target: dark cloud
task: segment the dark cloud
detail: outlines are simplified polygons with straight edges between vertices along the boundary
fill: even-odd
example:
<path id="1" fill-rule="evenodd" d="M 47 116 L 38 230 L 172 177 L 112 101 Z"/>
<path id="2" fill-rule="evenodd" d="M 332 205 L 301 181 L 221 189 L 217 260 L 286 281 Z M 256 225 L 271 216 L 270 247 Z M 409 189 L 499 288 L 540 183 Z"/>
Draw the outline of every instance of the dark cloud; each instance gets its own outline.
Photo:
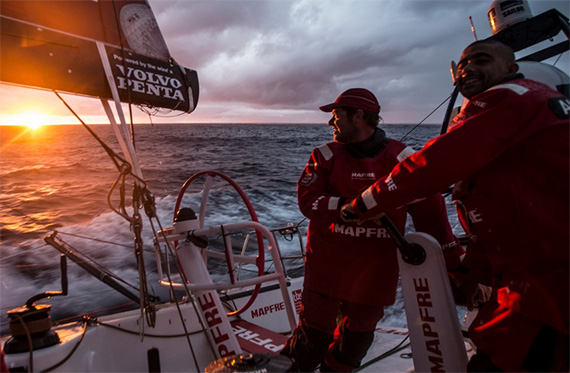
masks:
<path id="1" fill-rule="evenodd" d="M 199 106 L 228 108 L 235 106 L 234 115 L 240 111 L 266 119 L 274 111 L 281 119 L 283 111 L 289 113 L 292 121 L 302 120 L 320 105 L 333 99 L 343 90 L 355 86 L 368 88 L 375 92 L 382 103 L 385 119 L 390 122 L 418 121 L 444 100 L 452 90 L 449 68 L 451 59 L 457 59 L 464 47 L 475 39 L 468 19 L 471 15 L 479 39 L 491 36 L 486 14 L 491 2 L 479 1 L 357 1 L 318 0 L 282 1 L 150 1 L 173 56 L 181 63 L 197 70 L 200 76 L 202 97 Z M 562 3 L 541 1 L 537 14 Z"/>
<path id="2" fill-rule="evenodd" d="M 479 39 L 492 35 L 486 15 L 492 1 L 442 0 L 251 0 L 149 0 L 172 56 L 181 64 L 198 71 L 201 95 L 197 110 L 189 116 L 176 117 L 176 121 L 273 122 L 317 122 L 326 120 L 326 115 L 318 111 L 318 106 L 331 101 L 342 91 L 351 87 L 363 87 L 372 90 L 378 97 L 383 109 L 382 114 L 387 123 L 417 123 L 449 96 L 453 88 L 449 70 L 450 60 L 457 60 L 463 48 L 474 40 L 469 19 L 470 15 Z M 555 7 L 568 16 L 570 4 L 567 0 L 530 0 L 530 7 L 535 15 Z M 557 64 L 568 73 L 569 58 L 567 52 Z M 427 121 L 436 124 L 443 116 L 442 109 Z"/>

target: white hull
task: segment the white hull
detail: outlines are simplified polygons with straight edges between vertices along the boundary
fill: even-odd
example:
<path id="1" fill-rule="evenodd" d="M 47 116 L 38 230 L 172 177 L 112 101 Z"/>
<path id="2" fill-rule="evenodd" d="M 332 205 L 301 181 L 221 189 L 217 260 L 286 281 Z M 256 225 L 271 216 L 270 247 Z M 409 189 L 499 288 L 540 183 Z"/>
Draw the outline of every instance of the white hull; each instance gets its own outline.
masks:
<path id="1" fill-rule="evenodd" d="M 220 346 L 212 342 L 223 333 L 218 325 L 202 328 L 212 316 L 205 315 L 198 302 L 186 301 L 178 304 L 172 303 L 159 304 L 156 308 L 154 327 L 148 326 L 145 315 L 139 310 L 128 311 L 53 327 L 52 331 L 58 334 L 60 342 L 50 347 L 36 349 L 32 352 L 6 353 L 5 360 L 10 369 L 28 371 L 77 372 L 131 372 L 160 371 L 165 372 L 188 371 L 203 371 L 214 362 L 223 357 L 219 354 Z M 298 318 L 303 281 L 302 277 L 286 280 L 282 278 L 264 283 L 255 301 L 240 315 L 226 318 L 240 347 L 234 350 L 239 354 L 276 354 L 281 350 Z M 402 372 L 415 370 L 407 330 L 379 324 L 375 334 L 374 342 L 363 362 L 362 371 L 377 372 L 381 371 Z M 224 292 L 220 298 L 223 305 L 231 305 L 232 310 L 224 309 L 223 313 L 241 308 L 249 299 L 253 285 L 236 288 Z M 279 285 L 285 283 L 288 300 L 284 299 L 283 292 Z M 170 230 L 171 240 L 178 239 L 179 235 Z M 203 288 L 204 285 L 189 283 L 190 288 Z M 194 298 L 199 299 L 200 290 L 193 290 Z M 273 255 L 279 261 L 278 250 L 270 250 Z M 1 341 L 3 346 L 10 336 L 4 336 Z M 294 319 L 292 324 L 288 310 L 292 311 Z M 247 258 L 237 257 L 233 260 L 243 260 L 247 262 Z M 204 264 L 203 260 L 198 260 L 200 266 Z M 184 272 L 189 272 L 193 268 L 186 268 Z M 223 286 L 218 283 L 209 286 Z"/>
<path id="2" fill-rule="evenodd" d="M 112 315 L 105 316 L 85 322 L 81 321 L 52 328 L 59 335 L 61 342 L 53 346 L 33 351 L 33 371 L 44 371 L 64 361 L 62 365 L 49 370 L 53 372 L 141 372 L 150 371 L 147 352 L 154 347 L 158 352 L 160 368 L 161 372 L 204 371 L 216 358 L 209 346 L 206 334 L 201 328 L 193 304 L 184 302 L 180 307 L 192 347 L 191 348 L 185 336 L 176 304 L 166 304 L 158 306 L 156 314 L 156 325 L 153 329 L 145 324 L 141 331 L 141 315 L 139 310 L 128 311 Z M 373 344 L 364 360 L 362 371 L 369 372 L 378 372 L 382 371 L 397 372 L 415 371 L 413 363 L 407 330 L 379 325 L 376 331 Z M 247 312 L 243 318 L 269 326 L 274 325 L 273 331 L 262 334 L 256 333 L 239 326 L 233 328 L 240 344 L 245 345 L 244 341 L 249 341 L 249 346 L 255 345 L 258 349 L 253 353 L 273 353 L 281 348 L 284 335 L 274 333 L 287 325 L 285 311 L 273 308 L 274 312 L 267 312 L 264 316 L 251 317 L 252 312 Z M 269 305 L 279 304 L 280 291 L 274 290 L 260 295 L 250 310 L 257 310 L 257 314 Z M 30 369 L 30 353 L 6 354 L 6 361 L 10 369 L 19 368 Z M 290 293 L 294 293 L 300 289 L 302 279 L 291 280 Z M 400 345 L 402 348 L 368 366 L 368 362 L 390 351 Z M 7 340 L 4 336 L 2 343 Z"/>

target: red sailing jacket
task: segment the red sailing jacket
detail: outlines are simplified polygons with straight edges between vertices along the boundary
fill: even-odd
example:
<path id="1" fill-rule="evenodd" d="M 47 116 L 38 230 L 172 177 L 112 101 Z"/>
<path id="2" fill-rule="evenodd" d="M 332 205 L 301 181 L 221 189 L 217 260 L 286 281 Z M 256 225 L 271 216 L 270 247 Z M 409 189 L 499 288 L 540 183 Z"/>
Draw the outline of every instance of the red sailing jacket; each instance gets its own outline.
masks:
<path id="1" fill-rule="evenodd" d="M 394 304 L 399 271 L 396 247 L 384 228 L 371 220 L 361 225 L 343 222 L 340 218 L 340 209 L 343 200 L 350 200 L 380 177 L 388 172 L 402 159 L 414 151 L 396 140 L 390 140 L 385 149 L 373 158 L 356 158 L 349 154 L 343 144 L 333 142 L 320 146 L 314 150 L 298 182 L 298 202 L 302 213 L 310 219 L 307 241 L 307 250 L 304 287 L 334 297 L 359 303 L 381 306 Z M 442 244 L 448 265 L 457 266 L 463 250 L 453 235 L 447 219 L 447 212 L 441 195 L 437 194 L 406 208 L 388 210 L 388 215 L 400 231 L 404 231 L 407 211 L 412 217 L 416 230 L 431 234 Z"/>
<path id="2" fill-rule="evenodd" d="M 419 152 L 407 158 L 358 197 L 352 204 L 360 217 L 374 216 L 382 211 L 391 210 L 409 201 L 438 191 L 456 183 L 455 197 L 461 197 L 472 223 L 472 234 L 463 263 L 472 279 L 493 285 L 495 289 L 504 288 L 502 301 L 512 310 L 568 333 L 569 313 L 569 196 L 570 192 L 569 177 L 569 121 L 570 101 L 544 84 L 525 79 L 518 79 L 494 87 L 474 97 L 454 120 L 457 125 L 449 132 L 431 141 Z"/>

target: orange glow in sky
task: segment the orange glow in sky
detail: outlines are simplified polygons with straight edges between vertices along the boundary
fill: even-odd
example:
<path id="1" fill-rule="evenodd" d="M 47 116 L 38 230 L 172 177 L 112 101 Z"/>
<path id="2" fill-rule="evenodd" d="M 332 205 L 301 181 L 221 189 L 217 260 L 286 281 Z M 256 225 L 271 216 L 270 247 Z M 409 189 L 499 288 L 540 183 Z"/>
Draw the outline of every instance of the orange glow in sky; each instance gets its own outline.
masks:
<path id="1" fill-rule="evenodd" d="M 26 126 L 30 129 L 34 130 L 39 128 L 45 124 L 50 124 L 50 116 L 37 111 L 24 111 L 11 115 L 4 120 L 8 123 L 6 124 Z"/>

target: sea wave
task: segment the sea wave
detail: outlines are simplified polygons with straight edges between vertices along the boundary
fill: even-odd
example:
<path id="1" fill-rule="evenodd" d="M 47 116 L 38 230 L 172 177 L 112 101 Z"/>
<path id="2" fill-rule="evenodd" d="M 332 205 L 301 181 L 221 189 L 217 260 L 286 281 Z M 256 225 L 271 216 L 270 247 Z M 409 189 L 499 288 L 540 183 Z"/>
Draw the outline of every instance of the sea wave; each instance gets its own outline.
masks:
<path id="1" fill-rule="evenodd" d="M 18 129 L 3 130 L 0 134 L 3 146 L 0 173 L 2 180 L 0 221 L 1 225 L 0 258 L 0 297 L 1 301 L 0 328 L 5 333 L 7 324 L 6 311 L 23 305 L 27 299 L 36 294 L 62 288 L 58 252 L 44 243 L 44 237 L 56 231 L 67 241 L 128 281 L 137 284 L 138 274 L 133 252 L 133 234 L 130 222 L 113 212 L 107 204 L 107 196 L 119 173 L 107 155 L 80 125 L 42 127 L 43 133 L 21 135 Z M 177 125 L 143 126 L 137 128 L 136 145 L 143 176 L 156 201 L 157 215 L 163 227 L 171 226 L 180 189 L 190 175 L 203 170 L 215 170 L 226 174 L 241 186 L 251 202 L 261 223 L 271 228 L 300 224 L 304 236 L 307 223 L 297 206 L 296 182 L 314 147 L 332 140 L 331 129 L 325 125 L 234 125 Z M 54 297 L 46 302 L 58 306 L 51 315 L 54 320 L 72 315 L 123 304 L 128 300 L 71 263 L 67 268 L 70 281 L 69 296 Z M 206 225 L 250 219 L 245 203 L 228 184 L 220 180 L 212 188 L 206 214 Z M 145 256 L 151 287 L 158 293 L 164 291 L 157 286 L 153 242 L 153 228 L 144 220 L 143 227 Z M 417 131 L 408 139 L 417 149 L 437 133 L 437 127 Z M 198 187 L 189 189 L 183 199 L 181 207 L 198 208 L 202 196 Z M 398 139 L 410 130 L 411 126 L 385 126 L 389 136 Z M 284 237 L 280 243 L 286 254 L 297 249 L 297 241 Z M 119 148 L 102 126 L 97 126 L 96 130 L 112 148 Z M 392 316 L 401 318 L 401 312 L 387 310 L 387 321 Z M 223 245 L 222 239 L 212 237 L 211 246 Z M 452 215 L 452 203 L 448 205 L 454 229 L 459 229 Z M 115 208 L 120 190 L 116 190 L 111 199 Z M 93 238 L 89 242 L 81 237 Z M 394 305 L 396 311 L 401 303 Z"/>

